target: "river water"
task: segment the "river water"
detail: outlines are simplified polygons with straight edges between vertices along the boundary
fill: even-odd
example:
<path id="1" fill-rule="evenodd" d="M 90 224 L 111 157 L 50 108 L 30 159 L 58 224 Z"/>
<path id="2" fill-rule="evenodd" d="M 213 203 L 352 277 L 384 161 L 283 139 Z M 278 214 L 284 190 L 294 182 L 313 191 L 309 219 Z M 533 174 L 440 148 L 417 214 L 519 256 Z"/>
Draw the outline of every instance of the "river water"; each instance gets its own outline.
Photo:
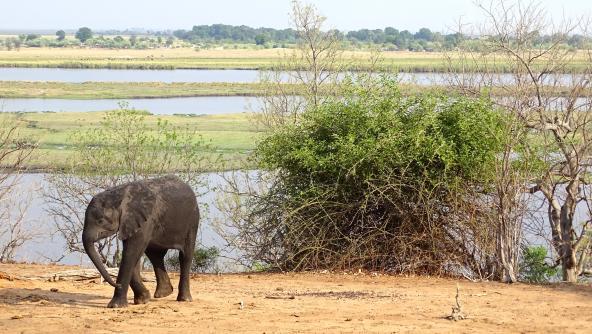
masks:
<path id="1" fill-rule="evenodd" d="M 20 209 L 24 209 L 25 230 L 38 232 L 39 236 L 35 239 L 26 243 L 16 254 L 16 260 L 23 261 L 45 262 L 62 258 L 58 263 L 77 265 L 92 266 L 87 256 L 80 253 L 67 253 L 65 241 L 59 234 L 55 233 L 56 229 L 53 218 L 49 216 L 47 210 L 50 205 L 43 196 L 44 191 L 51 187 L 46 174 L 24 174 L 20 180 L 11 212 L 13 216 L 17 215 Z M 237 250 L 230 250 L 226 248 L 226 242 L 216 231 L 216 227 L 223 223 L 224 215 L 218 208 L 217 204 L 220 199 L 217 192 L 211 190 L 223 185 L 224 179 L 223 175 L 218 173 L 208 173 L 203 175 L 204 186 L 196 190 L 202 215 L 198 237 L 198 247 L 209 247 L 214 246 L 221 249 L 222 260 L 218 263 L 223 270 L 232 271 L 239 267 L 228 259 L 236 258 Z M 526 217 L 526 223 L 524 229 L 525 238 L 529 244 L 548 246 L 546 238 L 549 234 L 548 224 L 545 215 L 545 208 L 542 197 L 537 195 L 532 197 L 529 206 L 532 210 L 532 215 Z M 589 215 L 586 205 L 580 205 L 576 214 L 576 220 L 581 221 Z M 23 204 L 30 201 L 30 205 L 22 208 Z M 251 171 L 249 175 L 256 175 L 258 171 Z M 0 235 L 0 244 L 4 241 Z"/>
<path id="2" fill-rule="evenodd" d="M 75 265 L 92 266 L 91 262 L 85 254 L 77 253 L 68 253 L 65 240 L 57 233 L 53 218 L 49 216 L 47 210 L 50 205 L 43 196 L 44 190 L 51 187 L 46 174 L 25 174 L 21 177 L 16 193 L 16 199 L 11 211 L 15 217 L 21 208 L 24 212 L 24 230 L 35 232 L 40 235 L 33 240 L 26 243 L 16 252 L 16 260 L 24 261 L 44 262 L 61 259 L 58 263 Z M 209 173 L 203 176 L 204 186 L 196 190 L 201 213 L 200 226 L 198 234 L 198 247 L 205 247 L 215 246 L 221 250 L 222 259 L 234 257 L 237 251 L 225 249 L 225 240 L 215 231 L 214 225 L 221 220 L 223 216 L 216 206 L 218 199 L 216 192 L 207 190 L 221 184 L 223 178 L 221 174 Z M 225 260 L 219 263 L 223 270 L 233 270 L 233 262 Z M 0 235 L 0 245 L 4 241 Z M 28 202 L 28 206 L 22 207 Z"/>
<path id="3" fill-rule="evenodd" d="M 48 68 L 0 68 L 0 81 L 8 80 L 13 81 L 49 81 L 77 83 L 94 81 L 101 82 L 196 82 L 201 83 L 218 82 L 250 83 L 259 81 L 259 71 L 255 70 L 125 70 L 103 69 L 70 69 Z M 231 96 L 229 97 L 190 97 L 139 99 L 127 99 L 131 107 L 155 114 L 211 114 L 234 113 L 260 110 L 260 103 L 257 98 Z M 101 111 L 117 109 L 120 100 L 110 99 L 77 100 L 65 99 L 22 98 L 11 99 L 0 99 L 0 111 L 15 112 L 76 112 Z M 422 85 L 448 84 L 454 78 L 454 74 L 446 73 L 398 73 L 401 82 Z M 512 76 L 507 74 L 499 74 L 497 80 L 507 83 L 514 80 Z M 563 83 L 570 83 L 572 75 L 564 75 L 559 78 Z M 469 80 L 480 78 L 480 74 L 467 74 L 464 79 Z"/>
<path id="4" fill-rule="evenodd" d="M 248 112 L 256 112 L 261 110 L 262 104 L 261 100 L 256 97 L 228 96 L 218 97 L 186 97 L 118 100 L 110 99 L 77 100 L 61 99 L 36 99 L 32 98 L 20 99 L 0 99 L 0 111 L 9 112 L 87 112 L 113 110 L 118 108 L 120 102 L 124 101 L 128 103 L 130 107 L 139 110 L 144 110 L 156 115 L 190 114 L 195 115 L 205 115 Z M 547 103 L 553 108 L 560 109 L 565 108 L 565 99 L 557 96 Z M 575 103 L 583 110 L 590 105 L 590 100 L 580 97 Z"/>
<path id="5" fill-rule="evenodd" d="M 141 70 L 99 69 L 71 69 L 49 68 L 0 68 L 0 80 L 7 81 L 50 81 L 74 83 L 91 82 L 161 82 L 170 83 L 174 82 L 193 83 L 224 82 L 245 83 L 256 82 L 259 77 L 259 71 L 255 70 Z"/>
<path id="6" fill-rule="evenodd" d="M 161 82 L 170 83 L 174 82 L 187 83 L 208 83 L 217 82 L 240 83 L 250 83 L 257 82 L 260 78 L 260 70 L 217 70 L 211 69 L 205 70 L 193 69 L 161 70 L 133 70 L 111 69 L 71 69 L 49 68 L 0 68 L 0 81 L 49 81 L 73 83 L 92 82 Z M 456 78 L 457 74 L 432 72 L 408 73 L 402 72 L 397 75 L 402 83 L 412 83 L 420 85 L 446 84 Z M 513 75 L 507 74 L 496 74 L 494 79 L 507 84 L 514 81 Z M 574 76 L 565 73 L 557 78 L 562 84 L 570 84 Z M 482 74 L 470 73 L 464 76 L 465 80 L 482 79 Z M 289 79 L 288 72 L 284 76 L 284 82 Z"/>
<path id="7" fill-rule="evenodd" d="M 134 70 L 82 69 L 18 68 L 0 68 L 0 80 L 56 81 L 73 83 L 91 81 L 134 82 L 241 82 L 245 83 L 256 82 L 260 72 L 252 70 Z M 49 186 L 45 174 L 27 174 L 22 177 L 20 196 L 31 196 L 31 204 L 25 210 L 28 228 L 34 228 L 42 236 L 25 245 L 17 254 L 17 259 L 21 260 L 41 262 L 66 256 L 59 262 L 66 264 L 74 264 L 91 265 L 85 254 L 65 254 L 65 242 L 58 234 L 52 234 L 55 228 L 51 219 L 46 212 L 47 206 L 41 190 Z M 257 98 L 241 97 L 187 97 L 183 98 L 127 99 L 131 107 L 141 110 L 146 110 L 154 114 L 212 114 L 235 113 L 260 110 L 260 103 Z M 0 111 L 41 112 L 85 112 L 117 109 L 119 101 L 110 99 L 82 100 L 42 99 L 0 99 Z M 202 221 L 199 237 L 201 247 L 215 246 L 224 249 L 225 242 L 214 230 L 214 221 L 222 219 L 222 214 L 216 207 L 216 194 L 209 192 L 205 188 L 198 191 L 204 194 L 199 197 L 200 205 L 208 210 Z M 402 82 L 411 82 L 422 85 L 439 84 L 446 83 L 452 78 L 452 74 L 436 73 L 402 73 L 398 75 Z M 533 244 L 545 244 L 545 240 L 536 234 L 549 235 L 544 219 L 544 207 L 540 207 L 530 221 L 541 220 L 540 230 L 528 227 L 525 231 L 528 241 Z M 219 174 L 205 174 L 208 185 L 214 185 L 222 181 Z M 539 198 L 533 198 L 532 208 L 538 208 L 543 201 Z M 510 83 L 512 78 L 508 75 L 500 75 L 499 79 Z M 584 219 L 588 214 L 583 208 L 578 214 Z M 572 76 L 565 76 L 560 79 L 567 83 L 571 80 Z M 224 257 L 233 255 L 223 252 Z M 15 202 L 15 212 L 18 207 Z"/>
<path id="8" fill-rule="evenodd" d="M 11 112 L 80 112 L 101 111 L 118 109 L 118 104 L 122 101 L 128 102 L 130 107 L 140 110 L 146 110 L 153 114 L 167 115 L 178 114 L 213 114 L 236 113 L 260 110 L 260 101 L 253 97 L 229 96 L 227 97 L 188 97 L 170 98 L 136 99 L 119 100 L 109 99 L 80 100 L 58 99 L 35 99 L 31 98 L 21 99 L 0 99 L 0 111 Z"/>

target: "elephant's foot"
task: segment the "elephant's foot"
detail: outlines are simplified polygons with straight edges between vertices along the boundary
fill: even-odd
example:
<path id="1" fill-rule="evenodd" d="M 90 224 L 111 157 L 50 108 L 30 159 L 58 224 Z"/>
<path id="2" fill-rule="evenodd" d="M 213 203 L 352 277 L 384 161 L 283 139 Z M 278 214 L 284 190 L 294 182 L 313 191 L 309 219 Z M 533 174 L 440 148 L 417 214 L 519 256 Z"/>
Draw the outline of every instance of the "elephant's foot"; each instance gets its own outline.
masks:
<path id="1" fill-rule="evenodd" d="M 167 285 L 163 285 L 165 286 L 158 285 L 156 290 L 154 294 L 154 298 L 161 298 L 166 297 L 172 294 L 173 290 L 173 288 L 171 284 L 170 283 Z"/>
<path id="2" fill-rule="evenodd" d="M 141 293 L 142 294 L 136 295 L 134 295 L 134 304 L 138 305 L 141 304 L 146 304 L 151 298 L 150 294 L 148 290 L 146 290 Z"/>
<path id="3" fill-rule="evenodd" d="M 128 307 L 128 303 L 126 299 L 115 298 L 115 296 L 109 303 L 107 306 L 109 308 L 123 308 Z"/>
<path id="4" fill-rule="evenodd" d="M 188 292 L 181 292 L 178 294 L 177 301 L 184 302 L 191 302 L 193 301 L 190 292 L 186 291 Z"/>

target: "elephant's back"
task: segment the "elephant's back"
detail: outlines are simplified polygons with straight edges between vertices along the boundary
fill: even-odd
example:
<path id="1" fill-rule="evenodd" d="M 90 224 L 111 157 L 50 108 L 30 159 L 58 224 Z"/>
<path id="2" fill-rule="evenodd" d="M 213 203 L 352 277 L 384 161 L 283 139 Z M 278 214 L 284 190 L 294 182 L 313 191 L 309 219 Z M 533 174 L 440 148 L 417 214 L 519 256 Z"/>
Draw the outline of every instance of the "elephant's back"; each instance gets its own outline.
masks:
<path id="1" fill-rule="evenodd" d="M 190 185 L 185 182 L 178 177 L 174 175 L 168 175 L 162 177 L 156 178 L 149 180 L 149 185 L 153 190 L 158 191 L 162 193 L 168 193 L 171 195 L 176 193 L 182 196 L 187 196 L 192 195 L 193 198 L 195 198 L 195 194 L 193 190 Z"/>
<path id="2" fill-rule="evenodd" d="M 156 234 L 154 242 L 162 246 L 179 249 L 180 245 L 183 245 L 187 237 L 194 235 L 190 231 L 196 231 L 199 224 L 199 210 L 195 193 L 189 185 L 177 177 L 166 176 L 152 180 L 151 188 L 157 196 L 157 207 L 160 214 L 159 221 L 156 225 L 160 225 L 162 234 L 159 238 L 160 233 Z M 173 244 L 168 245 L 166 244 L 174 240 Z"/>
<path id="3" fill-rule="evenodd" d="M 165 202 L 167 207 L 171 207 L 175 208 L 175 211 L 185 214 L 195 213 L 197 209 L 197 201 L 195 193 L 189 185 L 178 177 L 173 175 L 168 175 L 159 178 L 151 179 L 148 185 L 161 201 Z"/>

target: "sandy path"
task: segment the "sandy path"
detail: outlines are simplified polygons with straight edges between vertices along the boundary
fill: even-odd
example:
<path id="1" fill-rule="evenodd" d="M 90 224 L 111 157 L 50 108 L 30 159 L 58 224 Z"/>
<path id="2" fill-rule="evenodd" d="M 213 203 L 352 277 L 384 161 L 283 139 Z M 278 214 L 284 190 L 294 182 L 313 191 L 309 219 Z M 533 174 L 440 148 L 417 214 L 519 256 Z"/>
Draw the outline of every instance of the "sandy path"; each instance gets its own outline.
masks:
<path id="1" fill-rule="evenodd" d="M 502 332 L 523 333 L 555 332 L 560 333 L 592 333 L 592 285 L 564 285 L 541 286 L 518 284 L 478 283 L 432 278 L 331 274 L 253 274 L 249 275 L 197 275 L 192 281 L 193 303 L 177 303 L 174 295 L 142 305 L 130 305 L 129 309 L 105 309 L 113 291 L 109 285 L 90 282 L 49 282 L 0 279 L 0 333 L 217 333 L 364 333 L 368 332 L 397 333 L 413 332 L 496 333 Z M 16 275 L 34 272 L 55 272 L 69 268 L 25 265 L 0 265 L 0 270 Z M 468 316 L 467 320 L 455 322 L 444 319 L 450 314 L 458 282 L 461 287 L 461 298 Z M 154 290 L 154 283 L 146 283 L 149 289 Z"/>

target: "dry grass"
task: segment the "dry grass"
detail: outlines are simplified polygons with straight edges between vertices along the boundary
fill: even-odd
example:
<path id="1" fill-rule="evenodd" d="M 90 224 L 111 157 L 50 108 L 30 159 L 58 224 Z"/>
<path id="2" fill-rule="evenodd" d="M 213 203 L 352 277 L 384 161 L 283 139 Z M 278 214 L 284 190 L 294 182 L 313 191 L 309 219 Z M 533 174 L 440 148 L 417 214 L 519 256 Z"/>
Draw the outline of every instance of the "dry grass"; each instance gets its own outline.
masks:
<path id="1" fill-rule="evenodd" d="M 163 48 L 142 50 L 128 49 L 65 48 L 22 48 L 17 51 L 0 50 L 0 67 L 53 67 L 76 68 L 117 68 L 140 69 L 172 69 L 176 68 L 197 69 L 259 69 L 277 66 L 282 58 L 291 53 L 292 49 L 236 49 L 229 47 L 219 47 L 214 49 L 200 50 L 189 48 Z M 441 52 L 422 52 L 395 51 L 382 53 L 383 60 L 382 65 L 387 68 L 408 72 L 424 72 L 447 71 L 448 67 L 445 62 L 445 54 Z M 344 57 L 349 66 L 364 69 L 372 66 L 373 53 L 368 51 L 345 51 Z M 582 52 L 576 54 L 570 68 L 575 71 L 583 69 L 587 59 Z M 499 64 L 499 70 L 504 71 L 509 64 Z"/>

